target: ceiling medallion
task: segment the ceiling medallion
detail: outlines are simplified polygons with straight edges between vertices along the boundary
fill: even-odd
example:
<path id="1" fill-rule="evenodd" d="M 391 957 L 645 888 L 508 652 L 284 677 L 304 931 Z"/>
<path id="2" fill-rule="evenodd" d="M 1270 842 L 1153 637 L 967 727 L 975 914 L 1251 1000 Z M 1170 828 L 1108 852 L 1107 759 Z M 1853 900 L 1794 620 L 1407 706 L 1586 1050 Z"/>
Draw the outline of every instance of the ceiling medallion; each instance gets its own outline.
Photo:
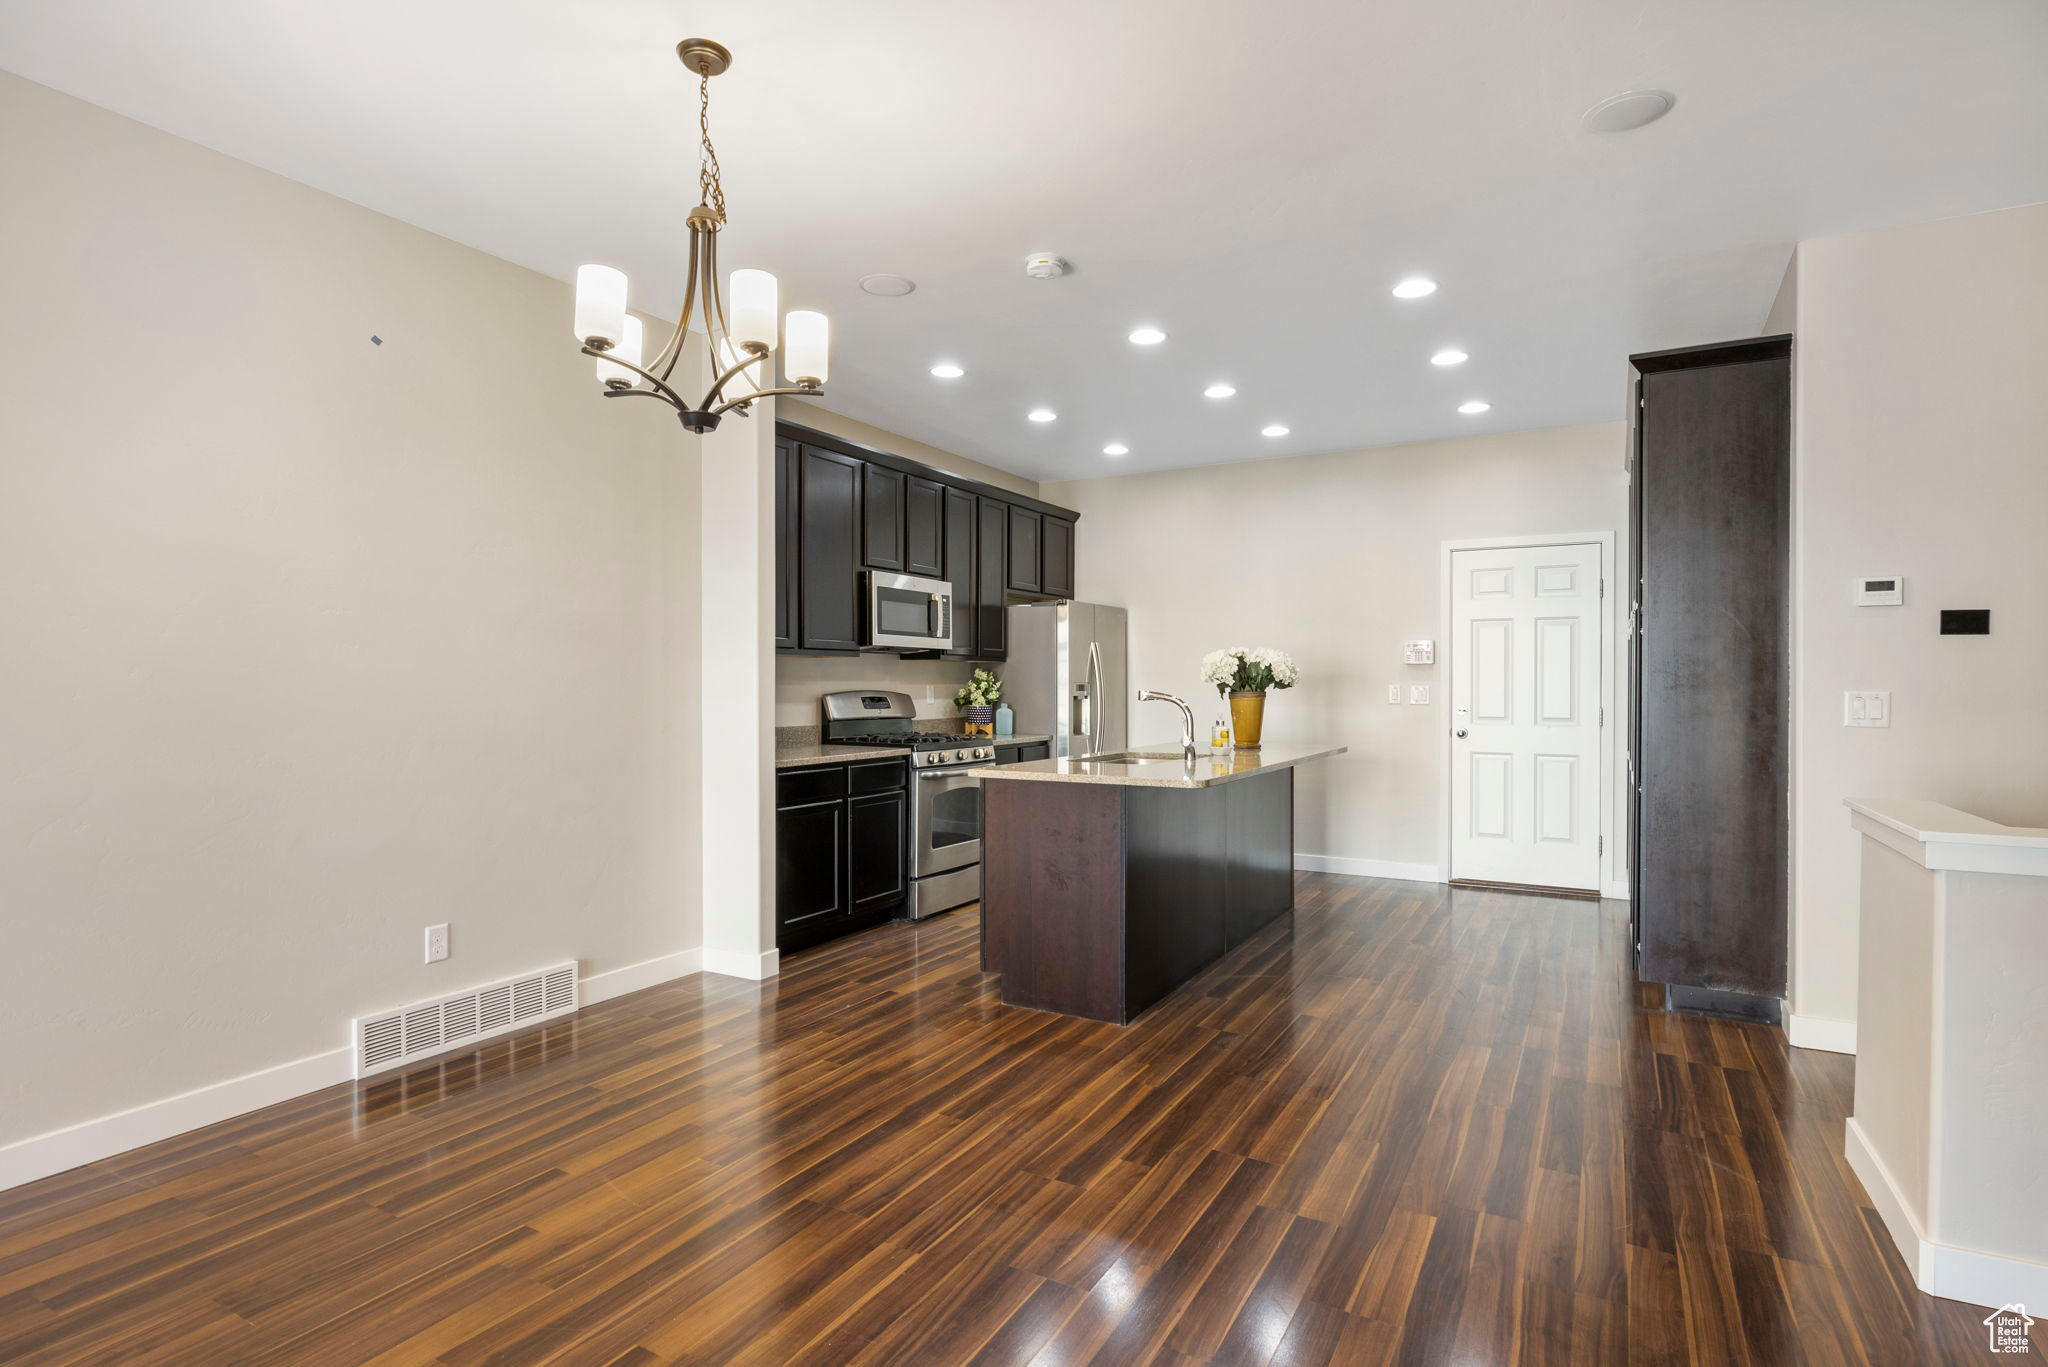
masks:
<path id="1" fill-rule="evenodd" d="M 640 395 L 658 398 L 675 408 L 685 429 L 698 434 L 714 430 L 726 411 L 746 413 L 753 400 L 780 394 L 820 395 L 828 372 L 829 321 L 821 312 L 792 310 L 782 322 L 784 388 L 762 387 L 763 373 L 777 344 L 778 284 L 772 273 L 737 269 L 730 278 L 730 311 L 719 284 L 716 241 L 727 220 L 719 166 L 708 128 L 709 80 L 729 68 L 731 52 L 712 40 L 692 38 L 677 44 L 678 57 L 700 80 L 700 203 L 688 214 L 689 248 L 688 282 L 674 332 L 659 354 L 642 369 L 642 326 L 627 310 L 627 276 L 611 266 L 583 265 L 576 274 L 575 329 L 583 354 L 593 356 L 607 397 Z M 692 324 L 698 318 L 717 374 L 708 392 L 694 406 L 668 384 Z"/>

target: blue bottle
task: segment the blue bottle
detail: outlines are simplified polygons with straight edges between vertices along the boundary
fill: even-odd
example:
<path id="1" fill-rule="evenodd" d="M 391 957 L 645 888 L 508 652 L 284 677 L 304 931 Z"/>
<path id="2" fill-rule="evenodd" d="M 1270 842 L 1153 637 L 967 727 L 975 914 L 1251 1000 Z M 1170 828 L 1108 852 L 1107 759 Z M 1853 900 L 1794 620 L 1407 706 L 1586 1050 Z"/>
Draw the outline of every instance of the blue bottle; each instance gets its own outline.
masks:
<path id="1" fill-rule="evenodd" d="M 1014 734 L 1014 713 L 1007 703 L 999 702 L 994 713 L 994 734 L 998 737 L 1007 737 Z"/>

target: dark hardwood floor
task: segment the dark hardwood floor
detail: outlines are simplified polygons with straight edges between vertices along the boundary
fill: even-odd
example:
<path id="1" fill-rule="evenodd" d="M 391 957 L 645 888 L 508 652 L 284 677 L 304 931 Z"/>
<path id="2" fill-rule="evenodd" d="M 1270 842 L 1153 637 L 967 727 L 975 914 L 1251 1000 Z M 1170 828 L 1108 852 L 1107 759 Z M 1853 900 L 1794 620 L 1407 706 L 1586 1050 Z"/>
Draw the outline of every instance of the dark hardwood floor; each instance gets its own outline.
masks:
<path id="1" fill-rule="evenodd" d="M 1296 911 L 1124 1029 L 1001 1006 L 977 964 L 974 912 L 880 929 L 795 957 L 765 986 L 700 976 L 617 1000 L 477 1055 L 315 1095 L 0 1195 L 0 1360 L 8 1364 L 715 1364 L 732 1367 L 942 1364 L 1811 1363 L 1986 1361 L 1981 1309 L 1918 1295 L 1839 1153 L 1852 1061 L 1788 1049 L 1777 1030 L 1638 1009 L 1622 906 L 1303 874 Z"/>

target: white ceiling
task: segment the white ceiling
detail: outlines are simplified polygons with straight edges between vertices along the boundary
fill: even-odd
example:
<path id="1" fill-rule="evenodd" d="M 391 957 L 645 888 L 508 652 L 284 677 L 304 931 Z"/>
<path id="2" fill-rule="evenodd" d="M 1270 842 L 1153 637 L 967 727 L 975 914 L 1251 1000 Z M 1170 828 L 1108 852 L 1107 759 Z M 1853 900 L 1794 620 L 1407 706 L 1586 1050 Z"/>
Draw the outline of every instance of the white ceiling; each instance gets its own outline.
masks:
<path id="1" fill-rule="evenodd" d="M 837 328 L 828 407 L 1018 473 L 1048 480 L 1618 418 L 1628 352 L 1755 333 L 1797 239 L 2048 200 L 2048 7 L 2035 0 L 1269 0 L 1041 0 L 1025 5 L 926 0 L 665 4 L 642 0 L 358 0 L 330 6 L 257 0 L 3 0 L 0 67 L 565 280 L 586 259 L 627 268 L 638 308 L 673 315 L 683 214 L 695 200 L 694 84 L 672 56 L 677 38 L 702 33 L 735 49 L 734 70 L 713 83 L 713 115 L 732 214 L 725 259 L 777 272 L 787 307 L 822 307 Z M 1577 117 L 1603 96 L 1646 85 L 1677 92 L 1672 115 L 1632 135 L 1586 135 Z M 1026 279 L 1021 260 L 1034 249 L 1064 253 L 1075 273 L 1053 283 Z M 916 294 L 875 299 L 853 285 L 876 270 L 911 275 Z M 1435 297 L 1399 302 L 1387 289 L 1409 272 L 1441 280 Z M 1453 343 L 1473 359 L 1444 371 L 1426 358 Z M 1124 340 L 1145 322 L 1171 334 L 1151 349 Z M 952 383 L 926 374 L 939 359 L 968 368 Z M 1239 387 L 1228 402 L 1200 396 L 1217 378 Z M 1474 395 L 1495 405 L 1479 418 L 1454 412 Z M 1041 403 L 1059 411 L 1052 425 L 1024 420 Z"/>

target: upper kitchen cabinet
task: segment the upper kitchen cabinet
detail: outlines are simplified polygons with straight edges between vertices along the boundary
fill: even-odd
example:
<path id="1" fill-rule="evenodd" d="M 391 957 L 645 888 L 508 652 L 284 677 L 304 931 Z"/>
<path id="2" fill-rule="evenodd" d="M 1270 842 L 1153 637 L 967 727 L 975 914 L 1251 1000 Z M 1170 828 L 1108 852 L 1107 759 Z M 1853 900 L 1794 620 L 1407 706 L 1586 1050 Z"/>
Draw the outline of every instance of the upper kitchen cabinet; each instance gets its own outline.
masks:
<path id="1" fill-rule="evenodd" d="M 1040 583 L 1042 515 L 1035 510 L 1013 505 L 1008 511 L 1008 587 L 1015 592 L 1035 594 L 1041 592 Z"/>
<path id="2" fill-rule="evenodd" d="M 778 437 L 776 442 L 775 489 L 775 645 L 778 650 L 792 650 L 798 648 L 798 544 L 799 443 L 790 438 Z"/>
<path id="3" fill-rule="evenodd" d="M 1006 609 L 1013 596 L 1074 597 L 1075 514 L 1069 510 L 792 423 L 779 423 L 776 450 L 776 649 L 807 654 L 852 654 L 862 649 L 862 574 L 871 571 L 943 579 L 954 592 L 953 646 L 948 659 L 1005 660 Z"/>
<path id="4" fill-rule="evenodd" d="M 911 476 L 907 480 L 905 495 L 905 514 L 904 573 L 941 579 L 943 567 L 944 488 L 938 481 Z"/>
<path id="5" fill-rule="evenodd" d="M 862 563 L 866 568 L 900 573 L 905 572 L 905 509 L 907 476 L 901 471 L 864 462 L 862 468 L 863 507 L 862 516 Z"/>
<path id="6" fill-rule="evenodd" d="M 975 658 L 978 640 L 977 579 L 977 498 L 964 490 L 948 487 L 943 489 L 943 556 L 941 577 L 952 585 L 954 593 L 954 649 L 946 654 L 955 658 Z"/>
<path id="7" fill-rule="evenodd" d="M 1009 561 L 1009 505 L 984 496 L 978 500 L 976 590 L 974 601 L 976 643 L 975 659 L 1001 660 L 1006 658 L 1006 586 L 1012 582 Z M 960 599 L 956 585 L 956 606 Z"/>
<path id="8" fill-rule="evenodd" d="M 860 485 L 863 463 L 849 456 L 804 443 L 798 448 L 797 550 L 796 556 L 798 648 L 809 651 L 849 652 L 859 650 L 859 543 Z"/>
<path id="9" fill-rule="evenodd" d="M 1074 598 L 1074 522 L 1047 514 L 1042 519 L 1040 566 L 1040 592 L 1051 597 L 1070 599 Z"/>

